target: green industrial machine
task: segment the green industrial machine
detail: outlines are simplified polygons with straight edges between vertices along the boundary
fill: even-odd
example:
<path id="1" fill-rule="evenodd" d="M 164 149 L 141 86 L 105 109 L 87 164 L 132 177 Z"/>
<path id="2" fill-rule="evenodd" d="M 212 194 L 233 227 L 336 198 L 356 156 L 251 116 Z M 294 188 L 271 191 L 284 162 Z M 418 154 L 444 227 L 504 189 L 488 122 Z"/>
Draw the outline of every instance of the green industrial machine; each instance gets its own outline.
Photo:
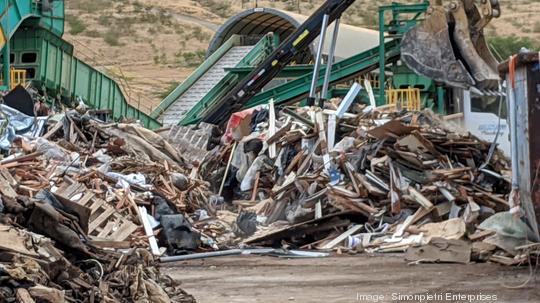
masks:
<path id="1" fill-rule="evenodd" d="M 149 128 L 159 128 L 161 124 L 129 103 L 120 86 L 113 79 L 74 56 L 73 45 L 62 39 L 64 31 L 64 1 L 54 0 L 0 0 L 2 35 L 0 42 L 2 49 L 2 63 L 4 90 L 9 89 L 10 77 L 10 69 L 26 70 L 26 80 L 31 81 L 34 86 L 50 96 L 71 102 L 81 99 L 88 105 L 95 109 L 108 110 L 114 119 L 128 118 L 138 120 Z"/>
<path id="2" fill-rule="evenodd" d="M 9 88 L 11 69 L 24 70 L 28 79 L 38 88 L 57 99 L 71 102 L 81 99 L 88 105 L 96 109 L 108 110 L 114 119 L 129 118 L 138 120 L 147 127 L 154 129 L 167 125 L 179 124 L 183 125 L 194 124 L 207 119 L 210 112 L 217 119 L 224 99 L 232 100 L 230 94 L 245 82 L 248 86 L 266 72 L 261 66 L 279 51 L 278 57 L 293 52 L 288 48 L 282 49 L 273 33 L 258 37 L 233 36 L 212 55 L 185 81 L 174 90 L 150 115 L 129 104 L 120 86 L 111 78 L 75 57 L 73 53 L 73 46 L 61 38 L 64 31 L 64 0 L 0 0 L 2 34 L 0 40 L 4 89 Z M 445 103 L 445 89 L 430 79 L 421 76 L 402 64 L 404 54 L 403 47 L 406 37 L 429 19 L 434 20 L 429 11 L 430 3 L 426 1 L 418 4 L 393 4 L 379 8 L 380 45 L 374 48 L 333 64 L 329 77 L 330 89 L 324 99 L 343 95 L 347 92 L 346 85 L 368 73 L 378 74 L 380 87 L 374 87 L 377 104 L 381 105 L 387 102 L 386 90 L 413 89 L 419 93 L 421 106 L 444 111 Z M 265 74 L 264 84 L 271 83 L 262 89 L 251 90 L 250 98 L 243 98 L 241 103 L 232 103 L 235 110 L 267 103 L 271 98 L 279 106 L 304 100 L 313 93 L 311 85 L 314 81 L 320 86 L 324 82 L 326 67 L 321 67 L 317 78 L 313 76 L 314 65 L 274 66 L 280 62 L 275 60 L 267 67 L 273 71 L 271 77 Z M 343 3 L 329 0 L 326 4 L 340 8 Z M 261 75 L 255 75 L 251 82 L 247 80 L 257 69 L 261 70 Z M 314 17 L 310 24 L 315 30 L 318 21 Z M 364 92 L 360 97 L 363 102 L 368 100 Z M 297 33 L 300 40 L 304 39 L 303 33 Z"/>
<path id="3" fill-rule="evenodd" d="M 2 62 L 3 66 L 2 70 L 3 82 L 3 89 L 9 88 L 10 78 L 10 43 L 8 43 L 23 22 L 34 27 L 44 28 L 58 36 L 62 36 L 64 32 L 64 2 L 60 1 L 44 0 L 40 2 L 28 0 L 24 1 L 8 0 L 0 0 L 0 25 L 1 29 L 0 46 L 3 55 Z"/>
<path id="4" fill-rule="evenodd" d="M 233 64 L 235 68 L 251 70 L 266 58 L 279 44 L 278 36 L 269 33 L 261 38 L 255 40 L 244 36 L 234 35 L 217 50 L 182 83 L 165 98 L 155 110 L 151 113 L 151 117 L 167 125 L 180 121 L 184 124 L 192 124 L 200 121 L 199 113 L 210 106 L 219 98 L 225 94 L 231 86 L 235 85 L 246 76 L 229 71 L 225 66 Z"/>
<path id="5" fill-rule="evenodd" d="M 391 72 L 394 76 L 389 86 L 397 88 L 409 87 L 414 88 L 420 88 L 423 105 L 432 107 L 436 92 L 434 83 L 430 80 L 419 76 L 404 67 L 396 64 L 400 57 L 400 39 L 404 33 L 422 21 L 421 17 L 429 5 L 427 2 L 419 5 L 413 5 L 395 4 L 381 8 L 381 21 L 383 33 L 380 46 L 366 51 L 341 61 L 333 64 L 330 80 L 331 84 L 346 83 L 365 74 L 379 70 L 382 75 L 382 83 L 385 83 L 385 74 Z M 223 95 L 232 89 L 243 79 L 257 67 L 254 63 L 259 61 L 269 55 L 269 41 L 267 37 L 259 42 L 253 50 L 238 64 L 234 67 L 225 68 L 226 76 L 216 85 L 209 88 L 196 105 L 187 105 L 191 109 L 185 114 L 178 115 L 177 123 L 183 125 L 195 124 L 204 120 L 205 113 L 213 107 L 219 106 L 218 102 Z M 274 99 L 275 105 L 283 105 L 303 100 L 308 96 L 313 73 L 313 65 L 294 65 L 283 68 L 276 77 L 276 81 L 281 79 L 282 84 L 273 85 L 251 98 L 243 107 L 247 108 L 267 103 L 269 99 Z M 234 37 L 226 43 L 193 73 L 190 77 L 168 96 L 152 114 L 152 118 L 156 119 L 176 102 L 182 102 L 181 97 L 188 94 L 190 90 L 197 90 L 196 83 L 206 74 L 210 73 L 212 69 L 234 46 L 239 44 L 238 37 Z M 329 98 L 345 95 L 348 89 L 340 88 L 334 88 L 329 90 Z M 387 101 L 383 90 L 376 89 L 376 99 L 378 104 L 383 104 Z M 322 67 L 319 73 L 318 82 L 319 86 L 323 84 L 326 67 Z M 384 24 L 384 16 L 387 11 L 392 11 L 392 19 L 389 24 Z M 368 101 L 365 91 L 362 100 Z M 264 51 L 264 57 L 256 54 Z M 389 63 L 391 67 L 387 70 Z"/>

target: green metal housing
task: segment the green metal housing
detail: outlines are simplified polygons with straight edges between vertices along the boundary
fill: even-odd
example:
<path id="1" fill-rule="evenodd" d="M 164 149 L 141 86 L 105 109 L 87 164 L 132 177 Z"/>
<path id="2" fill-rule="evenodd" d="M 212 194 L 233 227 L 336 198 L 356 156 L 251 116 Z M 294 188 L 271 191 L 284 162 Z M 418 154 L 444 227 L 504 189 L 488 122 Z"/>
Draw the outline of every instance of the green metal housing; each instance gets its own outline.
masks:
<path id="1" fill-rule="evenodd" d="M 379 71 L 379 79 L 382 88 L 384 88 L 386 83 L 386 71 L 385 50 L 384 45 L 387 40 L 400 40 L 405 33 L 422 21 L 423 14 L 426 12 L 429 7 L 429 1 L 424 1 L 423 3 L 415 4 L 408 4 L 392 3 L 391 5 L 379 7 L 379 50 L 380 54 Z M 382 105 L 386 101 L 385 90 L 380 88 L 379 92 L 378 105 Z M 387 12 L 391 12 L 392 17 L 389 23 L 386 23 L 385 17 Z"/>
<path id="2" fill-rule="evenodd" d="M 46 29 L 27 26 L 25 22 L 17 31 L 10 41 L 11 54 L 10 59 L 12 66 L 17 69 L 23 69 L 27 71 L 27 79 L 33 82 L 34 86 L 41 88 L 52 96 L 60 96 L 65 100 L 74 101 L 78 98 L 82 98 L 85 103 L 95 109 L 111 110 L 112 117 L 116 119 L 124 118 L 137 119 L 148 128 L 157 128 L 161 126 L 156 120 L 129 104 L 118 83 L 108 76 L 79 59 L 73 55 L 74 46 Z"/>
<path id="3" fill-rule="evenodd" d="M 9 71 L 10 67 L 27 70 L 27 78 L 50 95 L 59 96 L 70 101 L 80 98 L 88 105 L 96 109 L 105 109 L 110 110 L 114 119 L 127 118 L 138 119 L 146 126 L 150 128 L 157 128 L 161 125 L 154 119 L 129 104 L 119 85 L 113 79 L 77 58 L 73 54 L 73 46 L 62 38 L 64 31 L 64 0 L 0 0 L 0 22 L 2 34 L 0 46 L 3 50 L 1 63 L 5 82 L 9 84 Z"/>

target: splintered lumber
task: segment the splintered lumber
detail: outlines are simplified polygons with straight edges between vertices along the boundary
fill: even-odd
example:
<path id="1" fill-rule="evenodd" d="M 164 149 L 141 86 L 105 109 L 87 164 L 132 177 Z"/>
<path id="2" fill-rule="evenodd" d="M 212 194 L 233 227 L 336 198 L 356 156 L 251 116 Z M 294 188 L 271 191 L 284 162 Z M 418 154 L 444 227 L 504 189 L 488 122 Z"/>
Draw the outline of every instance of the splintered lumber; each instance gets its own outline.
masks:
<path id="1" fill-rule="evenodd" d="M 268 137 L 266 141 L 268 143 L 266 144 L 272 145 L 276 143 L 281 140 L 282 137 L 291 129 L 293 124 L 292 122 L 288 122 L 287 124 L 282 127 L 276 132 L 271 136 Z"/>
<path id="2" fill-rule="evenodd" d="M 351 228 L 333 240 L 326 244 L 321 247 L 321 249 L 331 249 L 343 241 L 348 237 L 359 231 L 363 226 L 364 225 L 356 225 Z"/>
<path id="3" fill-rule="evenodd" d="M 21 235 L 15 228 L 6 225 L 0 224 L 0 250 L 4 250 L 17 253 L 23 254 L 29 256 L 36 257 L 40 256 L 36 252 L 27 248 L 27 243 L 29 239 L 23 235 Z"/>
<path id="4" fill-rule="evenodd" d="M 18 195 L 14 188 L 17 184 L 17 182 L 5 167 L 1 167 L 0 170 L 0 192 L 2 195 L 7 197 L 11 199 L 16 199 Z"/>
<path id="5" fill-rule="evenodd" d="M 472 241 L 479 241 L 484 239 L 495 234 L 495 231 L 491 230 L 484 230 L 482 231 L 476 231 L 475 233 L 468 235 L 468 238 Z"/>
<path id="6" fill-rule="evenodd" d="M 35 301 L 30 294 L 27 289 L 22 288 L 18 288 L 16 291 L 16 297 L 18 302 L 21 303 L 35 303 Z"/>
<path id="7" fill-rule="evenodd" d="M 93 238 L 111 241 L 123 241 L 129 238 L 139 227 L 123 215 L 119 213 L 116 209 L 105 201 L 95 196 L 95 194 L 89 191 L 84 184 L 78 183 L 74 183 L 70 185 L 65 185 L 57 190 L 55 196 L 69 201 L 79 195 L 81 198 L 73 202 L 90 209 L 90 213 L 88 230 L 88 234 Z"/>
<path id="8" fill-rule="evenodd" d="M 417 203 L 419 203 L 422 207 L 426 209 L 430 209 L 433 208 L 433 204 L 423 195 L 412 187 L 409 187 L 409 193 Z"/>
<path id="9" fill-rule="evenodd" d="M 31 296 L 36 299 L 40 302 L 49 302 L 62 303 L 66 302 L 65 299 L 64 292 L 53 288 L 47 287 L 41 285 L 37 285 L 28 289 Z"/>

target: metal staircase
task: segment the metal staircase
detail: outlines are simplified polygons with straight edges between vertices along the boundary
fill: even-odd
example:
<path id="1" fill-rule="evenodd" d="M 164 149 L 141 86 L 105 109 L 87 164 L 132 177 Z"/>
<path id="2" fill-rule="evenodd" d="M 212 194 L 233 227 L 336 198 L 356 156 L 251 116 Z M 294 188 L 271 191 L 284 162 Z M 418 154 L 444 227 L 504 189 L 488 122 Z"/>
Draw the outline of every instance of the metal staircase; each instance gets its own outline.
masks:
<path id="1" fill-rule="evenodd" d="M 193 107 L 215 86 L 227 75 L 225 68 L 234 67 L 255 47 L 253 46 L 234 46 L 224 55 L 201 77 L 186 91 L 179 97 L 174 102 L 171 106 L 160 115 L 159 120 L 164 126 L 176 125 L 186 114 Z"/>

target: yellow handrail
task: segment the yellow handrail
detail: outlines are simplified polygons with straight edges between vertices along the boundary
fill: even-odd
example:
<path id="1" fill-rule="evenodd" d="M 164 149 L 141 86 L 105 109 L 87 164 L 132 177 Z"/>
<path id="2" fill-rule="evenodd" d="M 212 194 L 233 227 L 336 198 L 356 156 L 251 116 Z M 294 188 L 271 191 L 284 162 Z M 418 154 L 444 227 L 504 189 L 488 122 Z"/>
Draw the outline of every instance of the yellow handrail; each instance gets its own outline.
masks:
<path id="1" fill-rule="evenodd" d="M 378 74 L 368 73 L 369 74 L 362 75 L 361 77 L 362 83 L 364 80 L 368 80 L 370 83 L 373 89 L 377 89 L 380 88 L 380 83 L 379 76 Z"/>
<path id="2" fill-rule="evenodd" d="M 10 74 L 10 89 L 14 89 L 15 87 L 19 85 L 23 85 L 26 83 L 27 75 L 27 71 L 25 70 L 20 70 L 12 68 L 11 67 Z"/>
<path id="3" fill-rule="evenodd" d="M 420 89 L 416 88 L 408 88 L 406 89 L 390 89 L 386 91 L 387 104 L 395 105 L 399 109 L 405 109 L 409 111 L 417 111 L 421 110 L 421 93 Z"/>

